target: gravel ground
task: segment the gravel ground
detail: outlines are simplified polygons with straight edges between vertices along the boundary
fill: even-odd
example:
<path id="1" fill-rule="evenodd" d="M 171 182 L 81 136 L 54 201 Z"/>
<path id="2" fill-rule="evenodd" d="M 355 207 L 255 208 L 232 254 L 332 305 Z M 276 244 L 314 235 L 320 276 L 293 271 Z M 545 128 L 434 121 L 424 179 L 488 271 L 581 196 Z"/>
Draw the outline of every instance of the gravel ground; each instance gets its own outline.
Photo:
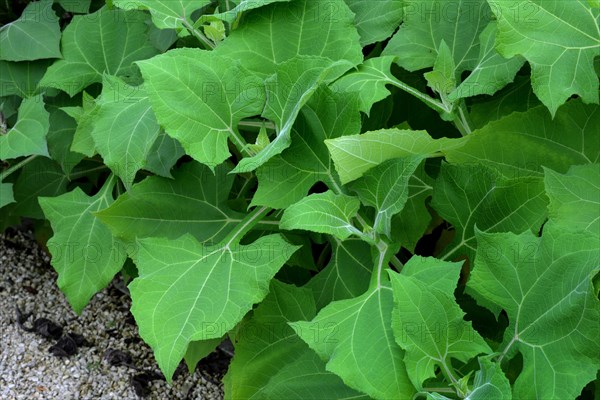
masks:
<path id="1" fill-rule="evenodd" d="M 130 300 L 123 290 L 123 285 L 116 281 L 96 296 L 79 317 L 75 314 L 56 285 L 56 274 L 49 263 L 49 258 L 32 238 L 31 232 L 9 230 L 0 236 L 0 399 L 137 399 L 143 397 L 150 399 L 223 399 L 221 380 L 229 362 L 228 350 L 219 348 L 200 363 L 194 374 L 190 375 L 182 362 L 171 387 L 163 379 L 149 347 L 141 340 L 129 310 Z"/>

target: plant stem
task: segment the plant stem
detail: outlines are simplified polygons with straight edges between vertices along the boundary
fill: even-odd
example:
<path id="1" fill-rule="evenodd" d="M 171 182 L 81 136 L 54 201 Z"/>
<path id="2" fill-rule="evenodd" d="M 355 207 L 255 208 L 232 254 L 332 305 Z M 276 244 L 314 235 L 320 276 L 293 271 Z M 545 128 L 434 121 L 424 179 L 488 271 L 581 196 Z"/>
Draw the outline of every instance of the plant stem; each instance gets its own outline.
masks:
<path id="1" fill-rule="evenodd" d="M 388 79 L 389 83 L 419 99 L 430 107 L 439 112 L 449 113 L 452 111 L 447 109 L 445 105 L 441 102 L 429 96 L 397 79 Z"/>
<path id="2" fill-rule="evenodd" d="M 8 168 L 0 173 L 0 181 L 2 181 L 7 177 L 18 170 L 26 165 L 38 157 L 38 155 L 33 155 L 28 157 L 20 162 Z"/>
<path id="3" fill-rule="evenodd" d="M 257 207 L 248 214 L 232 232 L 228 234 L 224 241 L 226 243 L 223 247 L 229 249 L 232 244 L 236 243 L 259 222 L 263 218 L 272 210 L 267 207 Z"/>
<path id="4" fill-rule="evenodd" d="M 265 122 L 257 121 L 240 121 L 238 126 L 247 127 L 258 128 L 262 128 L 263 126 L 268 129 L 275 130 L 276 130 L 276 128 L 275 124 L 269 121 L 263 121 Z"/>
<path id="5" fill-rule="evenodd" d="M 469 120 L 469 115 L 465 104 L 462 100 L 457 110 L 457 117 L 454 121 L 455 125 L 459 130 L 463 136 L 469 135 L 473 131 L 470 125 Z"/>
<path id="6" fill-rule="evenodd" d="M 200 42 L 212 49 L 213 49 L 217 46 L 209 39 L 198 29 L 194 28 L 187 20 L 182 18 L 180 20 L 182 23 L 190 33 L 196 37 Z"/>

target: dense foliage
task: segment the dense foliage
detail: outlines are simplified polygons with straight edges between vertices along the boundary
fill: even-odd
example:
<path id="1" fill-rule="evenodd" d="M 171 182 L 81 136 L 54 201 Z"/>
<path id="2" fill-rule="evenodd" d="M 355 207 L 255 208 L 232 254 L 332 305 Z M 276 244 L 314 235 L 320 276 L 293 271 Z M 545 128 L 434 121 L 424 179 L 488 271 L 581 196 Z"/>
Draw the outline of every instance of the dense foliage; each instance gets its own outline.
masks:
<path id="1" fill-rule="evenodd" d="M 599 107 L 600 5 L 597 0 L 106 0 L 43 0 L 36 2 L 3 2 L 0 36 L 0 159 L 0 224 L 3 229 L 27 218 L 35 221 L 38 238 L 48 246 L 61 289 L 77 313 L 119 273 L 129 282 L 133 313 L 143 339 L 152 347 L 159 365 L 169 380 L 183 358 L 191 369 L 226 336 L 235 343 L 235 356 L 224 381 L 227 399 L 413 399 L 570 399 L 600 391 L 600 311 L 598 273 L 600 266 L 600 111 Z"/>

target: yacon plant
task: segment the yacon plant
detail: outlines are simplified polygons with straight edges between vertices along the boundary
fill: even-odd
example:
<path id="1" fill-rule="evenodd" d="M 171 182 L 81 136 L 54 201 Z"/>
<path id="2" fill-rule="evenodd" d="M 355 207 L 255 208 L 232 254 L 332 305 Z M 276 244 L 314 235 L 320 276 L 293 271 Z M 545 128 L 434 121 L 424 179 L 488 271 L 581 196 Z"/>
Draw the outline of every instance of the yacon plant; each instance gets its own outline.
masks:
<path id="1" fill-rule="evenodd" d="M 119 273 L 129 284 L 133 313 L 143 339 L 152 347 L 159 365 L 169 381 L 182 359 L 192 368 L 228 336 L 236 350 L 224 382 L 226 399 L 326 399 L 573 399 L 598 394 L 600 311 L 597 276 L 600 264 L 600 118 L 599 100 L 600 8 L 595 0 L 376 0 L 190 0 L 39 1 L 2 13 L 5 25 L 0 28 L 1 122 L 0 222 L 4 228 L 27 218 L 35 220 L 37 236 L 47 243 L 62 291 L 77 313 Z"/>

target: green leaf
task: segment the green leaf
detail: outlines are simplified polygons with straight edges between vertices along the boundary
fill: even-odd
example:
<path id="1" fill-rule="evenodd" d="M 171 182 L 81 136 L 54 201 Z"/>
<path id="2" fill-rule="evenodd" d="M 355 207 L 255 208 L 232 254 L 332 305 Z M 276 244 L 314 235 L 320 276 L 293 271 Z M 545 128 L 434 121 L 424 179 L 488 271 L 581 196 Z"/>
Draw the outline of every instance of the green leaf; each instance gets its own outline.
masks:
<path id="1" fill-rule="evenodd" d="M 48 150 L 51 158 L 60 164 L 63 171 L 68 176 L 76 165 L 84 158 L 83 154 L 70 151 L 77 125 L 74 119 L 68 115 L 63 110 L 56 108 L 51 108 L 49 119 L 50 126 L 47 136 Z"/>
<path id="2" fill-rule="evenodd" d="M 263 82 L 242 67 L 239 62 L 218 56 L 212 52 L 195 49 L 178 49 L 139 63 L 153 110 L 158 121 L 168 134 L 180 142 L 188 155 L 212 168 L 220 164 L 230 156 L 227 144 L 228 136 L 239 146 L 243 146 L 238 129 L 238 122 L 244 118 L 256 116 L 262 112 L 264 104 Z"/>
<path id="3" fill-rule="evenodd" d="M 277 65 L 299 55 L 324 57 L 333 60 L 346 60 L 355 65 L 359 64 L 363 59 L 359 36 L 353 24 L 354 15 L 343 0 L 331 0 L 325 5 L 312 0 L 296 0 L 292 2 L 278 2 L 246 13 L 242 23 L 215 49 L 215 54 L 237 60 L 243 60 L 244 67 L 258 74 L 271 75 L 277 71 Z M 265 2 L 255 2 L 261 5 Z"/>
<path id="4" fill-rule="evenodd" d="M 325 268 L 312 278 L 306 285 L 306 287 L 312 289 L 316 303 L 317 309 L 321 309 L 333 301 L 347 299 L 359 296 L 365 292 L 368 288 L 368 284 L 372 270 L 372 262 L 370 252 L 370 245 L 357 238 L 350 238 L 344 242 L 333 237 L 330 241 L 332 248 L 332 254 L 331 259 Z"/>
<path id="5" fill-rule="evenodd" d="M 479 35 L 490 20 L 491 13 L 485 0 L 460 0 L 450 3 L 440 0 L 416 0 L 407 4 L 404 13 L 404 21 L 402 25 L 386 46 L 383 55 L 391 55 L 398 56 L 397 63 L 407 70 L 412 71 L 433 67 L 439 53 L 442 40 L 451 51 L 451 58 L 454 62 L 456 75 L 460 76 L 463 71 L 473 69 L 477 63 L 480 46 L 478 39 Z"/>
<path id="6" fill-rule="evenodd" d="M 119 78 L 105 75 L 103 82 L 103 89 L 101 97 L 97 102 L 99 109 L 95 116 L 92 135 L 97 151 L 103 158 L 104 162 L 123 182 L 127 190 L 131 188 L 137 172 L 145 166 L 151 147 L 157 138 L 160 131 L 160 127 L 153 112 L 145 90 L 143 86 L 134 87 L 127 84 Z"/>
<path id="7" fill-rule="evenodd" d="M 522 113 L 514 113 L 497 121 L 491 122 L 481 129 L 474 132 L 463 139 L 463 146 L 445 149 L 446 159 L 452 163 L 482 163 L 497 170 L 510 179 L 528 176 L 542 176 L 543 172 L 542 165 L 561 173 L 566 172 L 571 165 L 577 164 L 598 163 L 600 159 L 600 142 L 597 138 L 597 128 L 600 124 L 600 107 L 596 105 L 586 105 L 578 100 L 568 102 L 562 107 L 553 119 L 548 111 L 542 105 Z M 509 142 L 511 146 L 504 146 Z"/>
<path id="8" fill-rule="evenodd" d="M 171 178 L 171 170 L 179 159 L 186 153 L 177 140 L 173 139 L 164 132 L 161 131 L 151 148 L 146 161 L 145 169 L 160 176 Z"/>
<path id="9" fill-rule="evenodd" d="M 77 124 L 72 143 L 71 150 L 85 155 L 92 158 L 96 153 L 96 146 L 92 135 L 95 125 L 97 115 L 100 109 L 95 100 L 92 96 L 85 92 L 83 92 L 82 101 L 82 107 L 64 107 L 60 109 L 76 120 Z"/>
<path id="10" fill-rule="evenodd" d="M 534 91 L 538 97 L 548 108 L 553 116 L 561 105 L 573 95 L 579 95 L 585 103 L 599 103 L 598 89 L 599 81 L 594 69 L 594 59 L 600 55 L 600 40 L 599 29 L 600 9 L 591 7 L 585 0 L 575 0 L 568 2 L 557 0 L 542 1 L 538 0 L 517 1 L 507 0 L 488 0 L 498 20 L 498 32 L 496 49 L 505 57 L 523 56 L 530 63 L 532 70 L 532 82 Z"/>
<path id="11" fill-rule="evenodd" d="M 455 229 L 455 236 L 449 247 L 444 252 L 444 258 L 455 257 L 466 254 L 472 262 L 475 252 L 476 246 L 475 227 L 484 232 L 520 232 L 527 230 L 538 232 L 546 217 L 547 200 L 541 178 L 524 177 L 512 179 L 503 178 L 497 172 L 478 164 L 460 166 L 444 164 L 434 187 L 432 206 L 442 218 L 451 223 Z"/>
<path id="12" fill-rule="evenodd" d="M 140 275 L 129 286 L 132 298 L 132 311 L 138 324 L 141 336 L 153 349 L 160 368 L 169 381 L 191 341 L 219 338 L 234 327 L 252 307 L 266 296 L 269 290 L 269 282 L 297 247 L 290 245 L 279 235 L 265 236 L 248 245 L 240 245 L 236 234 L 230 239 L 215 246 L 204 246 L 188 234 L 177 239 L 149 238 L 137 240 L 137 253 L 133 256 Z M 245 227 L 244 223 L 238 229 L 238 233 Z"/>
<path id="13" fill-rule="evenodd" d="M 13 185 L 12 183 L 8 183 L 0 182 L 0 209 L 8 204 L 16 202 L 15 201 L 13 194 Z"/>
<path id="14" fill-rule="evenodd" d="M 358 199 L 350 196 L 333 194 L 332 190 L 324 193 L 311 195 L 306 197 L 302 200 L 288 207 L 284 212 L 280 222 L 280 228 L 289 230 L 294 229 L 301 229 L 316 232 L 330 234 L 342 240 L 346 239 L 353 234 L 362 234 L 352 224 L 351 219 L 355 217 L 361 204 Z"/>
<path id="15" fill-rule="evenodd" d="M 222 342 L 223 338 L 214 338 L 216 339 L 203 340 L 190 342 L 190 343 L 184 356 L 185 361 L 188 368 L 188 372 L 192 375 L 196 368 L 199 361 L 200 361 L 214 351 L 221 342 Z"/>
<path id="16" fill-rule="evenodd" d="M 117 7 L 127 10 L 132 10 L 137 9 L 150 11 L 152 18 L 152 22 L 160 29 L 182 29 L 187 25 L 191 26 L 193 23 L 191 16 L 194 11 L 210 4 L 210 0 L 113 0 L 113 4 Z"/>
<path id="17" fill-rule="evenodd" d="M 357 193 L 362 203 L 375 208 L 375 217 L 373 227 L 377 233 L 384 234 L 391 239 L 391 221 L 393 216 L 401 212 L 407 202 L 409 195 L 409 181 L 412 176 L 423 159 L 421 156 L 403 158 L 389 160 L 367 171 L 362 178 L 356 181 L 349 187 Z"/>
<path id="18" fill-rule="evenodd" d="M 456 288 L 462 266 L 462 262 L 446 262 L 430 257 L 423 257 L 415 255 L 407 262 L 402 270 L 402 275 L 415 282 L 420 282 L 435 290 L 452 294 Z"/>
<path id="19" fill-rule="evenodd" d="M 600 235 L 600 164 L 579 166 L 572 166 L 567 173 L 563 175 L 546 168 L 544 181 L 547 194 L 550 200 L 549 207 L 549 224 L 571 231 L 585 231 L 593 235 Z"/>
<path id="20" fill-rule="evenodd" d="M 89 12 L 91 0 L 58 0 L 56 1 L 66 12 L 85 14 Z"/>
<path id="21" fill-rule="evenodd" d="M 497 27 L 496 22 L 490 22 L 488 26 L 482 31 L 479 38 L 480 44 L 480 51 L 479 58 L 476 65 L 472 69 L 468 77 L 454 90 L 448 96 L 449 101 L 456 101 L 457 99 L 485 94 L 492 95 L 513 81 L 517 73 L 521 68 L 525 62 L 523 58 L 518 56 L 511 58 L 507 60 L 499 54 L 495 48 L 495 42 Z"/>
<path id="22" fill-rule="evenodd" d="M 511 386 L 499 364 L 492 361 L 490 356 L 483 356 L 478 359 L 480 370 L 476 372 L 472 390 L 469 393 L 465 400 L 512 400 Z"/>
<path id="23" fill-rule="evenodd" d="M 95 196 L 89 197 L 79 188 L 55 198 L 43 197 L 38 199 L 46 217 L 51 223 L 54 235 L 48 242 L 48 247 L 52 255 L 51 263 L 59 275 L 58 285 L 65 294 L 70 304 L 76 312 L 80 313 L 94 295 L 108 285 L 116 274 L 121 270 L 127 256 L 124 245 L 118 240 L 114 238 L 109 229 L 96 218 L 93 213 L 107 207 L 113 202 L 112 195 L 112 190 L 114 186 L 114 179 L 109 179 Z"/>
<path id="24" fill-rule="evenodd" d="M 225 204 L 232 186 L 234 177 L 228 174 L 230 170 L 226 165 L 215 168 L 215 175 L 206 167 L 192 161 L 173 172 L 174 178 L 150 177 L 135 185 L 126 193 L 122 195 L 108 208 L 97 213 L 97 217 L 110 228 L 115 236 L 131 241 L 136 238 L 159 237 L 174 239 L 188 233 L 201 242 L 218 242 L 242 220 L 242 215 L 233 211 Z"/>
<path id="25" fill-rule="evenodd" d="M 14 62 L 0 61 L 0 97 L 15 95 L 24 98 L 34 96 L 39 93 L 38 88 L 38 84 L 49 66 L 52 62 L 49 60 L 41 60 L 32 62 Z"/>
<path id="26" fill-rule="evenodd" d="M 450 93 L 456 88 L 457 78 L 455 72 L 456 68 L 454 60 L 453 61 L 452 51 L 442 38 L 438 50 L 438 54 L 432 70 L 424 75 L 427 81 L 429 87 L 439 94 L 442 100 L 446 103 L 447 95 Z"/>
<path id="27" fill-rule="evenodd" d="M 61 32 L 58 18 L 52 9 L 53 0 L 42 0 L 38 2 L 30 2 L 19 19 L 3 26 L 0 30 L 0 59 L 10 61 L 26 61 L 51 58 L 61 58 L 60 45 Z"/>
<path id="28" fill-rule="evenodd" d="M 422 390 L 424 381 L 435 376 L 436 367 L 442 368 L 444 376 L 452 376 L 455 380 L 451 359 L 456 359 L 465 363 L 480 353 L 490 353 L 491 349 L 476 331 L 472 328 L 471 323 L 464 320 L 464 313 L 457 304 L 454 295 L 460 264 L 450 264 L 439 261 L 434 261 L 439 264 L 439 269 L 453 269 L 455 278 L 452 285 L 447 285 L 443 290 L 433 274 L 424 275 L 420 270 L 414 275 L 390 273 L 395 305 L 392 320 L 392 326 L 396 341 L 406 352 L 404 360 L 410 378 L 417 389 Z M 436 268 L 429 265 L 429 272 Z M 405 267 L 409 267 L 410 261 Z"/>
<path id="29" fill-rule="evenodd" d="M 38 197 L 52 197 L 60 195 L 66 192 L 67 186 L 69 180 L 62 168 L 54 161 L 50 159 L 38 157 L 23 167 L 13 187 L 16 204 L 10 205 L 10 214 L 15 216 L 32 218 L 37 219 L 44 219 L 44 214 L 38 202 Z"/>
<path id="30" fill-rule="evenodd" d="M 360 104 L 360 110 L 369 116 L 371 108 L 374 104 L 388 97 L 391 93 L 386 87 L 386 85 L 398 82 L 397 78 L 391 73 L 391 66 L 396 57 L 391 56 L 385 57 L 377 57 L 366 60 L 363 64 L 359 65 L 356 70 L 347 74 L 335 82 L 332 86 L 332 90 L 336 92 L 357 93 Z"/>
<path id="31" fill-rule="evenodd" d="M 517 350 L 523 357 L 522 371 L 514 383 L 513 396 L 518 399 L 523 398 L 562 399 L 577 397 L 585 385 L 595 378 L 597 370 L 600 366 L 600 345 L 596 339 L 600 317 L 600 306 L 592 284 L 592 277 L 597 274 L 600 261 L 600 250 L 597 236 L 586 234 L 574 234 L 546 228 L 541 238 L 527 232 L 517 235 L 511 233 L 477 234 L 478 248 L 473 272 L 467 286 L 474 292 L 478 302 L 482 299 L 506 311 L 510 323 L 506 330 L 499 359 L 513 358 Z"/>
<path id="32" fill-rule="evenodd" d="M 90 84 L 102 82 L 103 74 L 117 76 L 127 76 L 134 73 L 133 62 L 151 57 L 157 53 L 157 49 L 152 46 L 147 35 L 146 15 L 142 12 L 132 11 L 111 10 L 103 8 L 92 14 L 73 17 L 71 23 L 65 28 L 61 44 L 64 59 L 57 61 L 50 67 L 40 83 L 40 86 L 60 89 L 72 96 L 81 91 Z"/>
<path id="33" fill-rule="evenodd" d="M 327 363 L 326 368 L 341 377 L 347 385 L 366 394 L 375 399 L 411 398 L 414 393 L 414 389 L 409 380 L 403 360 L 404 353 L 394 341 L 391 327 L 393 300 L 389 282 L 382 281 L 382 284 L 366 292 L 362 295 L 351 299 L 336 301 L 322 309 L 314 319 L 290 324 L 301 338 Z M 377 349 L 370 352 L 366 349 Z"/>
<path id="34" fill-rule="evenodd" d="M 335 165 L 337 171 L 343 184 L 347 183 L 363 176 L 365 172 L 389 159 L 413 156 L 431 156 L 441 151 L 445 152 L 451 149 L 462 145 L 461 141 L 445 138 L 435 140 L 424 131 L 418 131 L 394 129 L 385 129 L 378 131 L 370 132 L 360 135 L 342 137 L 325 141 Z"/>
<path id="35" fill-rule="evenodd" d="M 24 99 L 19 108 L 17 121 L 13 127 L 4 135 L 0 135 L 0 159 L 5 160 L 31 155 L 38 155 L 49 156 L 46 139 L 49 128 L 49 115 L 44 106 L 43 97 L 39 94 L 38 96 Z"/>
<path id="36" fill-rule="evenodd" d="M 262 205 L 274 208 L 285 208 L 305 197 L 311 187 L 319 181 L 327 182 L 329 186 L 336 184 L 335 172 L 324 140 L 346 135 L 358 134 L 360 130 L 360 114 L 355 96 L 334 92 L 322 85 L 301 110 L 292 130 L 290 147 L 257 169 L 258 188 L 252 200 L 252 205 Z"/>
<path id="37" fill-rule="evenodd" d="M 356 15 L 354 22 L 361 37 L 361 45 L 363 46 L 384 40 L 391 36 L 402 21 L 404 4 L 402 0 L 380 0 L 376 1 L 362 0 L 345 0 L 349 7 Z"/>
<path id="38" fill-rule="evenodd" d="M 277 131 L 276 137 L 262 150 L 253 156 L 242 159 L 233 171 L 237 173 L 249 172 L 254 170 L 290 146 L 292 127 L 300 111 L 322 83 L 328 83 L 335 80 L 353 65 L 345 61 L 333 62 L 327 59 L 319 57 L 295 57 L 279 65 L 276 74 L 266 79 L 266 105 L 262 116 L 276 123 Z"/>

